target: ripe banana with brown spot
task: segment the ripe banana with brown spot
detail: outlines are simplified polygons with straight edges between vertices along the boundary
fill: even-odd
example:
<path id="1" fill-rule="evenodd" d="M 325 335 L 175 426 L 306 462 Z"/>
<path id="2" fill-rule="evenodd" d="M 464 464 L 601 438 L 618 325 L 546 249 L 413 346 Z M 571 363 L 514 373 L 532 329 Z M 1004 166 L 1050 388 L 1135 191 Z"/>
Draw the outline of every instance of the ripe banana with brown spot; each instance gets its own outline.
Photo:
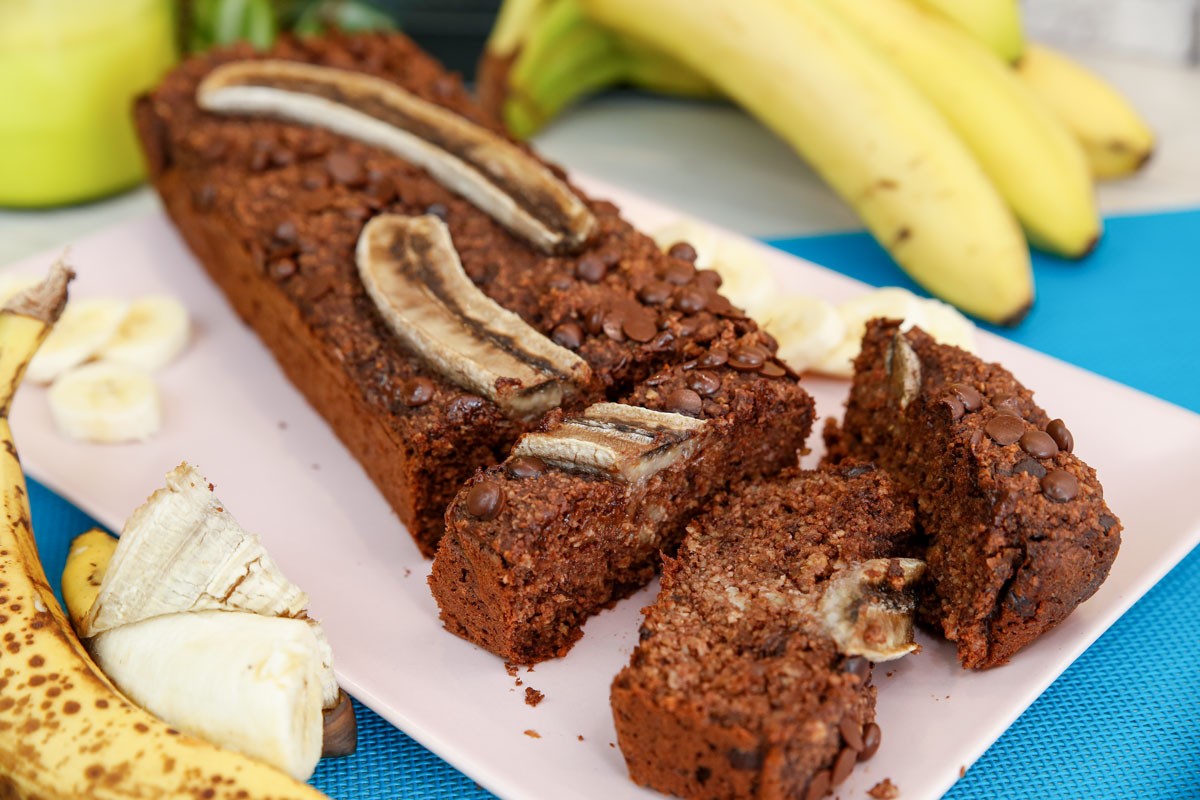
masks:
<path id="1" fill-rule="evenodd" d="M 916 281 L 934 294 L 985 320 L 1009 325 L 1020 320 L 1033 302 L 1033 285 L 1027 245 L 1011 212 L 968 149 L 935 108 L 849 25 L 816 0 L 741 0 L 735 4 L 714 0 L 580 0 L 587 15 L 601 24 L 661 50 L 705 77 L 788 142 L 856 210 L 874 236 Z"/>
<path id="2" fill-rule="evenodd" d="M 203 797 L 215 800 L 272 799 L 317 800 L 325 795 L 271 767 L 180 733 L 127 700 L 99 670 L 73 632 L 46 579 L 33 535 L 24 478 L 8 419 L 11 402 L 33 354 L 63 309 L 70 271 L 59 264 L 45 282 L 10 299 L 0 310 L 0 497 L 4 505 L 0 523 L 0 689 L 0 795 L 43 800 L 125 800 L 176 797 Z"/>

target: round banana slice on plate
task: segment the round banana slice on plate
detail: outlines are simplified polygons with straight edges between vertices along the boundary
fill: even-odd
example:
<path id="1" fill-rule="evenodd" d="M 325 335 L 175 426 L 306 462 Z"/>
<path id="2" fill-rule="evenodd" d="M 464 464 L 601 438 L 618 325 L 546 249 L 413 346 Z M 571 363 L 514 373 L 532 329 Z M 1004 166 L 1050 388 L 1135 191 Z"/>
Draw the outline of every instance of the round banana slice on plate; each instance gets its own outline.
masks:
<path id="1" fill-rule="evenodd" d="M 777 295 L 778 289 L 776 278 L 768 265 L 757 251 L 744 242 L 734 239 L 724 239 L 718 243 L 715 257 L 710 265 L 722 278 L 721 292 L 735 305 L 754 315 L 760 315 L 763 308 Z"/>
<path id="2" fill-rule="evenodd" d="M 158 389 L 152 377 L 145 370 L 125 364 L 98 361 L 68 370 L 58 377 L 47 393 L 51 412 L 59 431 L 72 438 L 99 443 L 116 443 L 146 440 L 161 427 L 161 407 Z"/>
<path id="3" fill-rule="evenodd" d="M 667 251 L 674 245 L 682 242 L 691 245 L 697 254 L 695 264 L 697 268 L 710 268 L 718 252 L 718 236 L 709 228 L 691 219 L 681 218 L 652 231 L 652 237 L 663 251 Z"/>
<path id="4" fill-rule="evenodd" d="M 846 326 L 841 316 L 832 304 L 819 297 L 799 295 L 777 298 L 758 311 L 758 318 L 762 325 L 778 342 L 778 356 L 794 370 L 804 372 L 825 359 L 828 354 L 844 340 Z"/>
<path id="5" fill-rule="evenodd" d="M 86 298 L 68 302 L 61 316 L 30 362 L 26 377 L 33 382 L 44 384 L 52 381 L 65 371 L 87 360 L 103 347 L 119 328 L 129 308 L 128 302 L 113 298 Z"/>
<path id="6" fill-rule="evenodd" d="M 96 354 L 100 359 L 128 364 L 150 371 L 157 370 L 174 360 L 187 344 L 190 334 L 190 323 L 188 313 L 181 302 L 170 296 L 147 296 L 134 301 L 116 331 Z"/>

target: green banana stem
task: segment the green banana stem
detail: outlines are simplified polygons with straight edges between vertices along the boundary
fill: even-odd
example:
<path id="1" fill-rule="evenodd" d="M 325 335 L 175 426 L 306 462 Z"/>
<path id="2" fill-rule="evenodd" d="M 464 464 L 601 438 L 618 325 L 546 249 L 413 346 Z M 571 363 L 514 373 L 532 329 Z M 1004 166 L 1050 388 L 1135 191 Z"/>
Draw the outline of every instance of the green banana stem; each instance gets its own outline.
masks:
<path id="1" fill-rule="evenodd" d="M 608 58 L 589 61 L 567 72 L 560 73 L 552 80 L 544 83 L 533 96 L 517 92 L 510 94 L 504 106 L 504 122 L 509 131 L 519 139 L 529 138 L 568 106 L 584 97 L 621 82 L 625 66 L 618 60 Z"/>

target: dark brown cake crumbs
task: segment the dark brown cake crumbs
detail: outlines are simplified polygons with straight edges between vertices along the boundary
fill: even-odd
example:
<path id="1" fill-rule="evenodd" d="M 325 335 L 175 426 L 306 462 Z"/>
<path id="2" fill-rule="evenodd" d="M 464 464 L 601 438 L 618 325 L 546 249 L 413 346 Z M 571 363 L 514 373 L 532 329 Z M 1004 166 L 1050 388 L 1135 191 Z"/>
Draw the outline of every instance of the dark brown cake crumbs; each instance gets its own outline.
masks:
<path id="1" fill-rule="evenodd" d="M 525 687 L 525 703 L 532 707 L 536 707 L 545 697 L 544 693 L 531 687 Z"/>
<path id="2" fill-rule="evenodd" d="M 524 731 L 525 735 L 531 738 L 538 739 L 542 738 L 536 730 L 530 729 Z"/>
<path id="3" fill-rule="evenodd" d="M 875 800 L 897 800 L 900 796 L 900 790 L 890 779 L 885 778 L 868 790 L 867 794 Z"/>

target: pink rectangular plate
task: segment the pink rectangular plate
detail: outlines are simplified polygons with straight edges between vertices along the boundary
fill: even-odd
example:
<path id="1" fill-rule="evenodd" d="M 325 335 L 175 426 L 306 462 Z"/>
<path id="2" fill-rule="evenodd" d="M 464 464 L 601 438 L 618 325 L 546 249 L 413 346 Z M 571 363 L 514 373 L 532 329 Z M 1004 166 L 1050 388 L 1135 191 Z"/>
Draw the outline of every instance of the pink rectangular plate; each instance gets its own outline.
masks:
<path id="1" fill-rule="evenodd" d="M 189 307 L 197 329 L 190 351 L 160 375 L 165 407 L 164 430 L 151 441 L 140 445 L 102 446 L 71 442 L 55 432 L 43 390 L 29 385 L 19 394 L 12 423 L 29 472 L 115 529 L 181 460 L 195 463 L 216 485 L 219 496 L 246 527 L 259 533 L 286 573 L 308 591 L 333 643 L 340 680 L 354 696 L 501 797 L 658 797 L 628 781 L 608 709 L 608 685 L 635 643 L 640 608 L 653 598 L 653 586 L 588 623 L 584 639 L 567 657 L 520 674 L 524 684 L 545 692 L 546 700 L 533 709 L 497 658 L 442 631 L 425 580 L 429 566 L 354 460 L 280 373 L 268 352 L 230 310 L 163 216 L 154 215 L 72 244 L 70 260 L 79 272 L 75 296 L 174 294 Z M 949 646 L 923 639 L 924 651 L 877 672 L 883 745 L 874 759 L 862 765 L 838 794 L 854 798 L 887 776 L 910 798 L 939 796 L 1080 653 L 1200 541 L 1200 503 L 1192 483 L 1200 441 L 1200 416 L 988 334 L 980 334 L 982 356 L 1004 363 L 1028 386 L 1051 415 L 1064 417 L 1074 432 L 1078 453 L 1098 470 L 1111 506 L 1125 522 L 1125 543 L 1108 582 L 1065 623 L 1006 667 L 979 674 L 959 670 Z M 786 288 L 841 300 L 863 291 L 861 283 L 754 243 Z M 648 230 L 678 215 L 613 187 L 584 180 L 596 194 L 614 199 L 632 220 Z M 840 415 L 846 382 L 808 379 L 822 415 Z M 41 274 L 57 252 L 12 265 L 17 272 Z"/>

